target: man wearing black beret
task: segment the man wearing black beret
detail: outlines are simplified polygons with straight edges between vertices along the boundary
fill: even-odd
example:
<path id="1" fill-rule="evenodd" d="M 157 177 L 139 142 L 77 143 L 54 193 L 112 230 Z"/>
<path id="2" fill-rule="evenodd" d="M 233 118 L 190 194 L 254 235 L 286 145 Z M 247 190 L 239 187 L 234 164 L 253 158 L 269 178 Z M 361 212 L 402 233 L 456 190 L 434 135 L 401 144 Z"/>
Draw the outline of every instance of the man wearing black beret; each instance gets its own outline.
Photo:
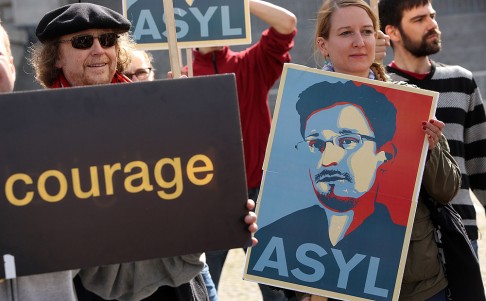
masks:
<path id="1" fill-rule="evenodd" d="M 58 8 L 46 14 L 39 23 L 36 30 L 36 34 L 40 42 L 33 46 L 31 62 L 36 72 L 36 79 L 45 87 L 54 88 L 125 82 L 130 82 L 122 73 L 129 63 L 129 57 L 125 49 L 134 46 L 127 35 L 131 24 L 125 17 L 106 7 L 88 3 L 76 3 Z"/>
<path id="2" fill-rule="evenodd" d="M 132 82 L 122 74 L 130 62 L 129 49 L 134 48 L 128 33 L 132 23 L 118 13 L 105 7 L 89 3 L 77 3 L 58 8 L 46 14 L 38 24 L 36 34 L 40 42 L 32 46 L 30 63 L 34 67 L 36 78 L 45 88 L 62 88 L 80 86 Z M 189 255 L 89 268 L 78 271 L 69 271 L 25 277 L 36 281 L 26 289 L 18 285 L 12 294 L 21 296 L 20 300 L 64 300 L 68 301 L 109 300 L 135 301 L 140 300 L 207 300 L 207 293 L 200 272 L 204 264 L 200 259 L 200 254 Z M 82 290 L 83 295 L 75 296 L 71 279 L 77 274 L 83 285 L 88 291 Z M 253 233 L 256 231 L 255 216 L 251 211 L 245 218 L 249 231 Z M 249 199 L 248 209 L 252 210 L 255 204 Z M 45 289 L 53 291 L 46 295 Z"/>

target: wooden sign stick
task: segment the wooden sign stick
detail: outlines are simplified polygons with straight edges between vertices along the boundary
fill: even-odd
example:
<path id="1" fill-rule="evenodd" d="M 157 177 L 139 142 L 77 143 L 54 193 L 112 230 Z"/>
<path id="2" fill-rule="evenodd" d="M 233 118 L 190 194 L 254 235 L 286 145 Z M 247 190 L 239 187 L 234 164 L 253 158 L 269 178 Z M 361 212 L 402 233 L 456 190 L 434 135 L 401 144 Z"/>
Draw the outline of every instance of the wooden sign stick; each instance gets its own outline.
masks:
<path id="1" fill-rule="evenodd" d="M 370 6 L 374 14 L 378 17 L 379 17 L 378 2 L 378 0 L 370 0 Z"/>
<path id="2" fill-rule="evenodd" d="M 188 77 L 193 77 L 193 62 L 192 49 L 190 48 L 186 48 L 186 59 L 188 70 Z"/>
<path id="3" fill-rule="evenodd" d="M 173 4 L 172 0 L 163 0 L 165 20 L 169 50 L 169 54 L 170 62 L 173 78 L 180 78 L 181 74 L 181 66 L 179 57 L 178 53 L 177 40 L 175 25 L 174 11 Z"/>

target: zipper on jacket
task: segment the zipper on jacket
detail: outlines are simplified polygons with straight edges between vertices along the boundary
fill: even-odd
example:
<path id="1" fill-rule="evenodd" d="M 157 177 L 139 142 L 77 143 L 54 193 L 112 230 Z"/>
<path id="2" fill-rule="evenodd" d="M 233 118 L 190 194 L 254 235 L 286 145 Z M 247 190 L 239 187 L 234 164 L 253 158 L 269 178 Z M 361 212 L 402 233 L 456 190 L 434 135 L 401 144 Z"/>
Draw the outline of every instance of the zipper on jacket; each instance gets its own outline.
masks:
<path id="1" fill-rule="evenodd" d="M 15 278 L 11 279 L 5 280 L 9 282 L 8 283 L 7 287 L 10 289 L 10 292 L 7 292 L 8 297 L 10 301 L 16 301 L 18 300 L 17 283 L 17 279 Z"/>
<path id="2" fill-rule="evenodd" d="M 216 54 L 214 50 L 212 53 L 212 61 L 215 73 L 215 74 L 219 74 L 218 67 L 217 68 Z"/>

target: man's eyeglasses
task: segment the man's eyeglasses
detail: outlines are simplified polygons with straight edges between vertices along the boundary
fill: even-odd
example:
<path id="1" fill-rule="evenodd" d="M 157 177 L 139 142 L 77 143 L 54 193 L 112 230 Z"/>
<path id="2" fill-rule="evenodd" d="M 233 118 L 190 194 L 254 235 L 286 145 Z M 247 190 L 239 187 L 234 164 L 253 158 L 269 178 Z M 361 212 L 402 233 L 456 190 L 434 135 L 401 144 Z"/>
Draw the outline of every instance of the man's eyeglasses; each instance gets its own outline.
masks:
<path id="1" fill-rule="evenodd" d="M 153 68 L 138 68 L 140 69 L 136 69 L 134 73 L 125 72 L 124 75 L 131 79 L 134 75 L 140 80 L 144 80 L 148 78 L 151 73 Z"/>
<path id="2" fill-rule="evenodd" d="M 70 42 L 73 48 L 78 49 L 88 49 L 92 47 L 95 37 L 99 40 L 100 45 L 105 48 L 113 47 L 116 43 L 119 35 L 115 33 L 105 33 L 98 36 L 88 35 L 83 35 L 75 36 L 68 40 L 60 40 L 59 43 Z"/>
<path id="3" fill-rule="evenodd" d="M 305 138 L 305 140 L 301 141 L 294 146 L 297 150 L 300 143 L 306 142 L 308 146 L 311 153 L 315 153 L 317 150 L 321 153 L 325 152 L 326 144 L 329 142 L 346 150 L 351 150 L 363 144 L 364 140 L 375 141 L 375 138 L 370 136 L 359 134 L 350 133 L 341 135 L 335 136 L 328 140 L 314 139 L 320 134 L 316 133 L 310 135 Z"/>

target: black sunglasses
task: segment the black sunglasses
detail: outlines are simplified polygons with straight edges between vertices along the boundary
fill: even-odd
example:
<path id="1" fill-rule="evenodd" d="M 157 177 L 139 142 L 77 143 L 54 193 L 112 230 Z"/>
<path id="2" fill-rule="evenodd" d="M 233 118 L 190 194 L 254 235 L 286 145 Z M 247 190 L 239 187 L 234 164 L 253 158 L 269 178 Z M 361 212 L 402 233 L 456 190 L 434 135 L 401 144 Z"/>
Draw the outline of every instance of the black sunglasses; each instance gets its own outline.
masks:
<path id="1" fill-rule="evenodd" d="M 76 49 L 88 49 L 92 47 L 95 37 L 99 40 L 100 45 L 105 48 L 113 47 L 116 43 L 119 35 L 115 33 L 105 33 L 98 36 L 88 35 L 82 35 L 76 36 L 68 40 L 60 40 L 59 43 L 67 42 L 71 42 L 72 47 Z"/>

